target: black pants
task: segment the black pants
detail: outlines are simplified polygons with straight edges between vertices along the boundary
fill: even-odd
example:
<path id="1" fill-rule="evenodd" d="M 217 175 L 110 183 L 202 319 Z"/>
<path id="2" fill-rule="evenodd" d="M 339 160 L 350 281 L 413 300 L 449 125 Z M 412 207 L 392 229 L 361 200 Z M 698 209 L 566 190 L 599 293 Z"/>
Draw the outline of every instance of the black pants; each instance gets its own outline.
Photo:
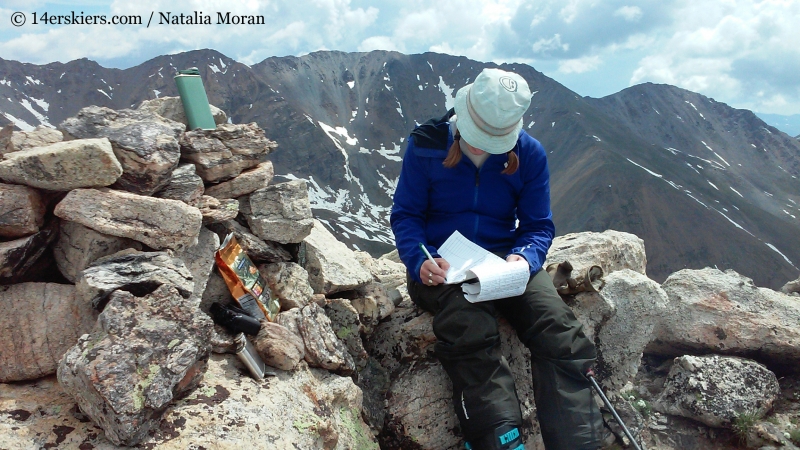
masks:
<path id="1" fill-rule="evenodd" d="M 453 383 L 453 403 L 466 440 L 476 440 L 504 424 L 521 425 L 522 419 L 513 378 L 507 363 L 498 350 L 500 341 L 496 316 L 501 313 L 515 329 L 521 342 L 531 350 L 535 402 L 544 443 L 548 450 L 594 450 L 600 447 L 602 420 L 597 406 L 592 397 L 591 383 L 583 376 L 596 358 L 595 346 L 584 334 L 583 327 L 557 293 L 548 274 L 541 269 L 529 279 L 525 293 L 516 297 L 472 304 L 464 298 L 460 285 L 424 286 L 408 278 L 408 290 L 413 301 L 420 307 L 434 314 L 433 330 L 437 338 L 434 351 Z"/>

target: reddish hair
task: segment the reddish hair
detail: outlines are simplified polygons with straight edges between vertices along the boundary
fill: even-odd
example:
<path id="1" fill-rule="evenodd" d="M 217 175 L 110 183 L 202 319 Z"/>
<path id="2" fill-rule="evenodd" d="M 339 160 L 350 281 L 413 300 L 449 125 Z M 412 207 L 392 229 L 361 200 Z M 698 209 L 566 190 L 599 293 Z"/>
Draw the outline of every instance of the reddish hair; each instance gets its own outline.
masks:
<path id="1" fill-rule="evenodd" d="M 460 134 L 457 130 L 453 143 L 449 149 L 446 157 L 442 165 L 447 168 L 453 168 L 460 162 L 462 155 L 459 143 L 461 138 Z M 507 152 L 508 160 L 505 169 L 500 173 L 510 175 L 517 171 L 519 164 L 518 156 L 512 151 Z"/>

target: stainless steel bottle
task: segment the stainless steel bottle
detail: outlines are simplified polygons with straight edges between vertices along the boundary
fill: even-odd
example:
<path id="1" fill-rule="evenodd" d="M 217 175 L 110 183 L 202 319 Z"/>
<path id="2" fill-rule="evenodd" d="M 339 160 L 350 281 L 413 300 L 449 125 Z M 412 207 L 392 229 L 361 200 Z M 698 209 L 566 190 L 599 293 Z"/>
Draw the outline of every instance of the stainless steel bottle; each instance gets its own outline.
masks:
<path id="1" fill-rule="evenodd" d="M 236 345 L 236 349 L 235 353 L 248 369 L 253 377 L 258 380 L 262 380 L 264 378 L 266 371 L 266 365 L 260 357 L 252 343 L 247 338 L 244 333 L 239 333 L 234 339 Z"/>

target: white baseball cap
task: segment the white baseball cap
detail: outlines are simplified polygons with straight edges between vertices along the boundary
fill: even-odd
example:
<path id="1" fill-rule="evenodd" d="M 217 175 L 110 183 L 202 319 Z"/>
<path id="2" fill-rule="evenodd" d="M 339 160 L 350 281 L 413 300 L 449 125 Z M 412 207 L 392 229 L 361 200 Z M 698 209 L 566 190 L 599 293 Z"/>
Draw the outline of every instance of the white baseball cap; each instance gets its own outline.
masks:
<path id="1" fill-rule="evenodd" d="M 522 116 L 530 106 L 532 95 L 526 81 L 518 74 L 493 68 L 485 68 L 474 81 L 458 90 L 455 101 L 455 112 L 458 118 L 458 129 L 463 139 L 472 146 L 492 154 L 504 154 L 514 147 L 523 124 Z"/>

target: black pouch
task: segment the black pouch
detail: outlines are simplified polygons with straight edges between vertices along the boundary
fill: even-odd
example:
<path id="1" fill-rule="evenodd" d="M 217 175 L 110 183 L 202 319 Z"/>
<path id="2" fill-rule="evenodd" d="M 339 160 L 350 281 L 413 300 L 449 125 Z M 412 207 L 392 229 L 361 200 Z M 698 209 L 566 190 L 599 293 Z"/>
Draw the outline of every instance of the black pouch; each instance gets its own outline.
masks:
<path id="1" fill-rule="evenodd" d="M 224 327 L 235 334 L 242 333 L 250 335 L 257 335 L 261 327 L 260 321 L 249 315 L 243 310 L 233 305 L 224 305 L 216 302 L 211 305 L 209 313 L 215 323 Z"/>

